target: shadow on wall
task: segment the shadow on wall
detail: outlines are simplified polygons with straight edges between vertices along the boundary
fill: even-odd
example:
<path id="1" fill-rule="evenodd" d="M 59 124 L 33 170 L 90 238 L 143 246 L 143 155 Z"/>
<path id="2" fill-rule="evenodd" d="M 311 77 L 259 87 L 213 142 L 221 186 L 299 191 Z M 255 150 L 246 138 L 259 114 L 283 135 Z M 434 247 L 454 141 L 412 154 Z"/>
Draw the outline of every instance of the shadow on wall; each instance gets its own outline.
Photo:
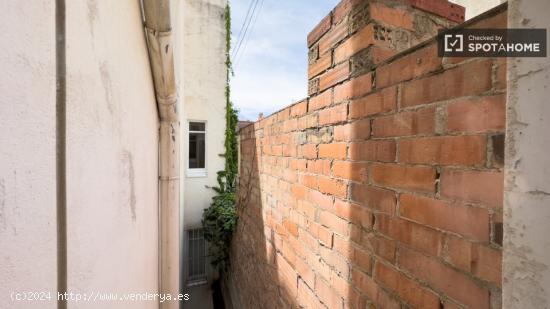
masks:
<path id="1" fill-rule="evenodd" d="M 239 192 L 239 221 L 232 246 L 232 269 L 228 276 L 233 291 L 232 298 L 238 308 L 403 308 L 501 308 L 502 179 L 506 78 L 505 60 L 485 58 L 438 58 L 434 40 L 416 45 L 434 35 L 439 28 L 451 26 L 464 15 L 445 0 L 436 1 L 444 6 L 426 7 L 405 5 L 395 1 L 372 1 L 344 0 L 308 36 L 310 68 L 309 73 L 309 99 L 297 103 L 242 129 Z M 502 6 L 466 25 L 470 27 L 506 27 L 506 6 Z"/>

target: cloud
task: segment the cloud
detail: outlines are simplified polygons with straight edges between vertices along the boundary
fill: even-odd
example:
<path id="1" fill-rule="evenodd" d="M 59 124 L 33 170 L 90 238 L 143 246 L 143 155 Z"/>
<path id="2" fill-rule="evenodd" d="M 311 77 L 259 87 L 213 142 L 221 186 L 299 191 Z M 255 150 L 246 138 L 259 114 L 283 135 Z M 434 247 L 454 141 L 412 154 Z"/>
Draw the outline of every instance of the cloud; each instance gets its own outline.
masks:
<path id="1" fill-rule="evenodd" d="M 264 0 L 264 4 L 247 43 L 242 44 L 240 53 L 244 52 L 237 58 L 234 69 L 235 75 L 232 80 L 232 100 L 240 111 L 240 118 L 250 120 L 257 120 L 258 113 L 262 112 L 267 115 L 307 96 L 307 50 L 306 41 L 307 35 L 319 21 L 329 13 L 340 0 L 299 1 L 293 0 Z M 232 4 L 233 12 L 233 44 L 244 20 L 250 0 L 234 0 Z"/>

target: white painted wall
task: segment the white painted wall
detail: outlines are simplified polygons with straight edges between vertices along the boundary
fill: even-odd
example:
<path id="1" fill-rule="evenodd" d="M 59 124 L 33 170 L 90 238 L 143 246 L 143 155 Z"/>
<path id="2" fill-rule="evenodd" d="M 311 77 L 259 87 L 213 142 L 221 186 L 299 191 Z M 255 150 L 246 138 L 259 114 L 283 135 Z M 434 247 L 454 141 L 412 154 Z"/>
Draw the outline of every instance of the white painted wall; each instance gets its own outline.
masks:
<path id="1" fill-rule="evenodd" d="M 45 302 L 11 302 L 10 297 L 11 292 L 52 291 L 56 289 L 56 218 L 55 155 L 55 11 L 54 1 L 46 0 L 34 1 L 0 1 L 0 28 L 2 32 L 2 47 L 0 51 L 0 151 L 0 308 L 57 308 L 56 300 Z"/>
<path id="2" fill-rule="evenodd" d="M 138 293 L 158 291 L 158 119 L 140 13 L 139 1 L 88 1 L 67 1 L 67 99 L 68 289 L 73 292 Z M 1 79 L 0 84 L 0 225 L 0 308 L 57 308 L 55 127 L 55 2 L 43 0 L 30 1 L 0 1 L 0 11 L 4 45 L 0 52 Z M 48 291 L 53 293 L 50 302 L 10 302 L 10 292 Z M 120 308 L 123 303 L 69 303 L 70 308 Z M 158 308 L 157 302 L 137 302 L 125 305 L 134 308 Z"/>
<path id="3" fill-rule="evenodd" d="M 68 286 L 70 290 L 83 291 L 153 293 L 158 292 L 158 118 L 151 74 L 141 18 L 139 1 L 125 0 L 121 1 L 88 0 L 84 1 L 67 1 L 67 68 L 68 72 L 67 125 L 68 162 L 67 166 L 68 218 Z M 158 304 L 154 300 L 124 304 L 114 302 L 97 304 L 92 302 L 77 304 L 77 308 L 118 308 L 125 306 L 135 308 L 157 308 Z"/>
<path id="4" fill-rule="evenodd" d="M 485 12 L 496 6 L 500 5 L 502 3 L 506 2 L 506 0 L 448 0 L 451 2 L 464 6 L 466 9 L 466 14 L 465 19 L 467 20 L 477 16 L 480 14 Z"/>
<path id="5" fill-rule="evenodd" d="M 183 92 L 182 102 L 183 106 L 182 121 L 182 165 L 184 178 L 183 185 L 184 216 L 185 228 L 191 228 L 200 226 L 203 209 L 209 206 L 214 192 L 204 186 L 216 186 L 217 171 L 224 169 L 224 159 L 218 155 L 224 153 L 225 103 L 224 89 L 226 76 L 225 59 L 225 21 L 223 16 L 226 0 L 184 0 L 184 19 L 183 68 L 182 72 Z M 207 121 L 206 146 L 206 153 L 207 177 L 187 178 L 188 156 L 188 122 L 193 120 L 202 121 Z"/>
<path id="6" fill-rule="evenodd" d="M 508 62 L 508 99 L 505 180 L 503 286 L 503 308 L 550 308 L 550 141 L 550 105 L 548 101 L 550 94 L 550 59 L 546 58 L 511 58 Z M 549 0 L 511 0 L 509 4 L 508 20 L 510 28 L 543 28 L 550 29 L 550 20 L 548 16 L 550 5 Z"/>
<path id="7" fill-rule="evenodd" d="M 226 75 L 225 58 L 225 26 L 224 11 L 227 0 L 175 0 L 180 7 L 174 11 L 183 12 L 183 18 L 178 19 L 175 23 L 184 22 L 175 26 L 175 31 L 178 32 L 176 46 L 181 52 L 176 60 L 176 66 L 178 73 L 178 84 L 182 108 L 181 118 L 182 146 L 181 154 L 182 186 L 183 229 L 200 228 L 203 210 L 209 206 L 214 192 L 209 188 L 217 185 L 217 171 L 224 169 L 224 159 L 220 156 L 224 151 L 225 107 L 225 98 L 224 91 Z M 206 121 L 206 165 L 207 173 L 205 177 L 189 177 L 187 172 L 188 164 L 188 121 Z M 188 252 L 184 252 L 184 264 Z M 185 264 L 183 270 L 187 268 Z"/>

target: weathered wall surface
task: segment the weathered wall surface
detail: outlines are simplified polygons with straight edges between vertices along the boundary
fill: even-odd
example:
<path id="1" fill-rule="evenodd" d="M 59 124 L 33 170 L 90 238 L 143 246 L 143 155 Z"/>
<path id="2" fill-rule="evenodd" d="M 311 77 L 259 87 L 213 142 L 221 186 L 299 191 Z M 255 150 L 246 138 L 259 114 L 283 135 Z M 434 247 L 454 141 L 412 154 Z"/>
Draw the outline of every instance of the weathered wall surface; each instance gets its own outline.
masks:
<path id="1" fill-rule="evenodd" d="M 68 289 L 75 292 L 88 292 L 92 291 L 118 293 L 131 292 L 141 293 L 158 291 L 158 118 L 145 40 L 141 19 L 139 1 L 67 1 L 67 177 Z M 117 302 L 96 303 L 90 302 L 71 305 L 80 308 L 120 308 L 121 304 Z M 157 308 L 158 304 L 152 300 L 122 304 L 137 308 Z"/>
<path id="2" fill-rule="evenodd" d="M 177 26 L 176 31 L 178 39 L 176 43 L 182 52 L 177 55 L 178 81 L 182 109 L 181 118 L 181 133 L 182 139 L 181 150 L 182 220 L 182 239 L 186 244 L 186 237 L 185 230 L 200 228 L 203 210 L 210 205 L 214 191 L 210 188 L 217 185 L 217 172 L 224 169 L 224 159 L 219 155 L 224 153 L 225 107 L 225 85 L 226 77 L 225 54 L 225 20 L 224 13 L 227 0 L 181 0 L 177 5 L 182 16 L 178 19 L 181 23 Z M 195 175 L 189 173 L 188 165 L 189 145 L 189 121 L 206 122 L 206 169 L 203 175 Z M 188 253 L 184 244 L 182 256 L 182 265 L 187 265 Z M 182 280 L 186 281 L 187 266 L 183 266 L 184 271 Z"/>
<path id="3" fill-rule="evenodd" d="M 183 58 L 183 65 L 181 82 L 183 89 L 182 103 L 183 107 L 182 130 L 183 141 L 182 145 L 183 175 L 184 225 L 188 228 L 200 228 L 203 209 L 209 206 L 214 192 L 204 186 L 217 186 L 216 176 L 218 171 L 223 169 L 224 159 L 219 155 L 224 153 L 225 105 L 225 97 L 224 93 L 226 76 L 225 55 L 225 24 L 224 11 L 227 0 L 185 0 L 183 4 L 184 17 Z M 189 177 L 187 172 L 188 164 L 188 121 L 206 121 L 206 177 Z"/>
<path id="4" fill-rule="evenodd" d="M 55 73 L 55 6 L 53 2 L 44 0 L 23 3 L 19 1 L 2 1 L 0 5 L 3 48 L 0 51 L 0 66 L 2 73 L 0 84 L 0 257 L 0 308 L 56 308 L 56 301 L 32 302 L 11 302 L 10 297 L 11 292 L 52 291 L 56 286 L 56 218 L 55 153 Z"/>
<path id="5" fill-rule="evenodd" d="M 156 292 L 158 279 L 157 234 L 158 120 L 138 1 L 90 1 L 67 1 L 67 157 L 68 290 L 74 292 Z M 50 1 L 17 2 L 9 1 L 0 4 L 3 14 L 1 24 L 11 45 L 0 52 L 4 80 L 0 84 L 2 96 L 0 107 L 2 135 L 0 158 L 0 308 L 53 308 L 57 306 L 56 206 L 55 107 L 55 3 Z M 50 291 L 52 300 L 12 303 L 9 296 L 13 292 Z M 136 302 L 131 307 L 157 308 L 157 302 Z M 98 304 L 93 302 L 74 304 L 68 305 L 83 308 L 97 308 Z M 100 304 L 106 308 L 120 308 L 119 302 Z"/>
<path id="6" fill-rule="evenodd" d="M 263 308 L 298 306 L 309 308 L 363 308 L 369 304 L 381 308 L 501 308 L 502 209 L 506 80 L 505 61 L 487 58 L 438 58 L 434 40 L 387 60 L 387 56 L 434 33 L 435 29 L 417 26 L 438 24 L 419 22 L 436 17 L 422 13 L 427 10 L 453 18 L 441 1 L 419 11 L 387 1 L 374 1 L 365 9 L 364 2 L 345 0 L 314 29 L 307 40 L 310 47 L 309 98 L 242 129 L 240 195 L 245 201 L 239 208 L 239 222 L 233 245 L 232 270 L 229 275 L 234 301 L 242 308 Z M 466 26 L 473 27 L 506 27 L 506 10 L 502 8 Z"/>
<path id="7" fill-rule="evenodd" d="M 550 304 L 550 236 L 550 184 L 548 180 L 550 173 L 550 162 L 548 154 L 550 147 L 550 105 L 548 105 L 550 64 L 549 58 L 518 58 L 509 60 L 509 83 L 507 120 L 505 195 L 504 268 L 503 304 L 505 308 L 548 308 Z M 550 28 L 550 22 L 546 13 L 550 10 L 549 1 L 525 1 L 516 0 L 510 1 L 509 22 L 510 28 Z"/>

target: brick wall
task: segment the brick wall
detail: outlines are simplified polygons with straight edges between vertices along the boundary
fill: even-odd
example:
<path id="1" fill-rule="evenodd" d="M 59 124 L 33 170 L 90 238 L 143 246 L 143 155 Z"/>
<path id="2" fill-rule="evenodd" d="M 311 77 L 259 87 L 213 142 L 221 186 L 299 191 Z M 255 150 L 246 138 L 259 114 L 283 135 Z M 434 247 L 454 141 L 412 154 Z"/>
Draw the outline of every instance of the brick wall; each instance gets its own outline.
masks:
<path id="1" fill-rule="evenodd" d="M 501 308 L 502 178 L 506 78 L 505 61 L 488 58 L 438 58 L 434 39 L 409 49 L 413 43 L 426 40 L 442 27 L 451 25 L 463 16 L 464 10 L 444 1 L 372 1 L 344 0 L 308 35 L 310 97 L 242 129 L 240 133 L 241 142 L 239 223 L 233 243 L 232 268 L 227 277 L 233 292 L 232 298 L 238 308 L 366 308 L 470 308 Z M 506 7 L 501 7 L 469 23 L 464 27 L 506 27 Z M 406 44 L 396 43 L 397 38 L 406 38 Z"/>

